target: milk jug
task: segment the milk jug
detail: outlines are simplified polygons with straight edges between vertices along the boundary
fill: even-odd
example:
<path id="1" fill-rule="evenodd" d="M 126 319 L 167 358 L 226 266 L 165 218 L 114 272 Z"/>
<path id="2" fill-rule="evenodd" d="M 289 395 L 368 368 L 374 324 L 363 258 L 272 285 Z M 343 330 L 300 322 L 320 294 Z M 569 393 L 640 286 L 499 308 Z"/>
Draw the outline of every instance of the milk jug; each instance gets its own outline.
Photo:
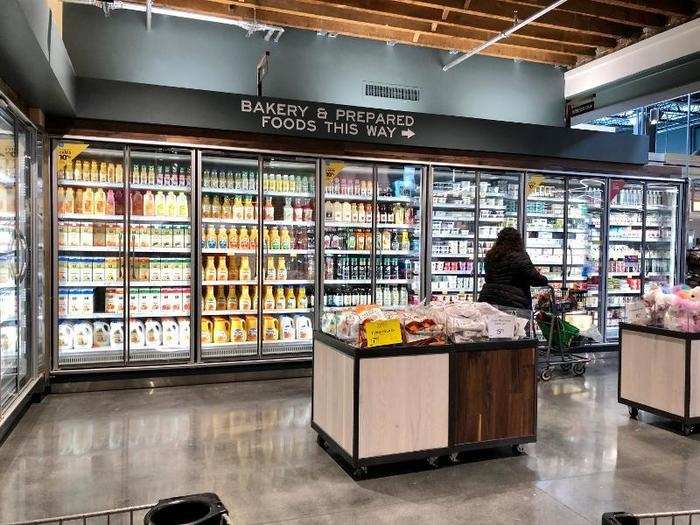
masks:
<path id="1" fill-rule="evenodd" d="M 59 337 L 58 341 L 59 345 L 59 350 L 72 350 L 74 347 L 74 332 L 72 324 L 63 322 L 65 323 L 60 323 L 58 327 Z"/>
<path id="2" fill-rule="evenodd" d="M 93 343 L 94 347 L 98 347 L 102 348 L 110 346 L 110 328 L 107 322 L 100 321 L 96 321 L 92 323 L 93 337 Z"/>
<path id="3" fill-rule="evenodd" d="M 122 350 L 124 343 L 124 327 L 122 321 L 115 321 L 110 324 L 110 347 L 113 349 L 117 349 Z"/>
<path id="4" fill-rule="evenodd" d="M 283 340 L 294 340 L 296 333 L 295 323 L 292 317 L 286 316 L 280 316 L 279 320 L 280 324 L 281 338 Z"/>
<path id="5" fill-rule="evenodd" d="M 172 319 L 163 319 L 162 324 L 162 340 L 163 346 L 169 347 L 173 347 L 180 346 L 179 329 L 178 323 Z"/>
<path id="6" fill-rule="evenodd" d="M 131 320 L 129 323 L 129 338 L 131 347 L 138 348 L 143 348 L 145 345 L 145 327 L 143 321 L 137 321 Z"/>
<path id="7" fill-rule="evenodd" d="M 147 320 L 145 323 L 145 334 L 146 346 L 150 348 L 156 348 L 162 346 L 162 327 L 160 322 L 155 320 Z"/>
<path id="8" fill-rule="evenodd" d="M 296 332 L 296 338 L 299 340 L 310 340 L 312 337 L 312 327 L 310 318 L 305 316 L 299 315 L 295 316 Z"/>
<path id="9" fill-rule="evenodd" d="M 190 323 L 189 319 L 182 318 L 178 321 L 179 333 L 179 346 L 188 348 L 190 345 Z"/>
<path id="10" fill-rule="evenodd" d="M 93 348 L 93 329 L 91 323 L 87 322 L 82 322 L 74 324 L 74 348 L 77 350 L 88 350 Z"/>

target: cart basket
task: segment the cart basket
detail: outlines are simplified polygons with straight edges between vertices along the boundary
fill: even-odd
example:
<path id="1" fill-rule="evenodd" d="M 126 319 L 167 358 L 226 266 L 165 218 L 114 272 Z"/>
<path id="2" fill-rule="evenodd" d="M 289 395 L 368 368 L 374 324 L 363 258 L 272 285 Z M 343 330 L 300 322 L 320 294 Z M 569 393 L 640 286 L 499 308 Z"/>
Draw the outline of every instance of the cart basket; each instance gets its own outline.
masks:
<path id="1" fill-rule="evenodd" d="M 602 515 L 602 525 L 656 525 L 660 523 L 669 523 L 677 525 L 684 525 L 694 523 L 693 517 L 700 517 L 700 510 L 691 510 L 689 511 L 679 511 L 652 513 L 634 514 L 624 512 L 609 512 Z"/>
<path id="2" fill-rule="evenodd" d="M 555 331 L 551 340 L 552 347 L 556 347 L 567 348 L 571 346 L 573 339 L 580 334 L 579 329 L 566 321 L 562 320 L 562 325 L 561 329 Z M 537 320 L 538 325 L 546 341 L 550 341 L 551 316 L 549 320 Z"/>

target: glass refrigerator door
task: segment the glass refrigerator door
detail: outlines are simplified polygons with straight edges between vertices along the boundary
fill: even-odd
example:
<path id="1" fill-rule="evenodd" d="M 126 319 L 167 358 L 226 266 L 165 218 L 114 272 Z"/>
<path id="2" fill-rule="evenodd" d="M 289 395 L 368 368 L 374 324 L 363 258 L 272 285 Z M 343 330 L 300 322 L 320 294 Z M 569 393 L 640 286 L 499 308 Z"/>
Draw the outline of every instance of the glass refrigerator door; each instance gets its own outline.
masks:
<path id="1" fill-rule="evenodd" d="M 567 241 L 565 284 L 568 289 L 586 290 L 585 299 L 579 303 L 579 310 L 567 313 L 567 319 L 581 329 L 599 326 L 599 306 L 600 275 L 602 274 L 603 234 L 601 226 L 603 213 L 603 200 L 605 193 L 605 182 L 601 180 L 582 178 L 569 178 L 568 185 Z"/>
<path id="2" fill-rule="evenodd" d="M 677 270 L 676 266 L 678 229 L 679 187 L 674 185 L 655 183 L 647 183 L 646 188 L 646 210 L 643 258 L 644 262 L 644 290 L 648 290 L 654 283 L 664 286 L 680 284 L 676 282 Z"/>
<path id="3" fill-rule="evenodd" d="M 431 299 L 449 301 L 456 298 L 474 300 L 474 257 L 475 236 L 476 174 L 472 171 L 443 167 L 435 167 L 433 173 L 432 203 L 431 264 Z"/>
<path id="4" fill-rule="evenodd" d="M 52 163 L 57 190 L 58 275 L 54 277 L 58 288 L 58 365 L 62 367 L 93 365 L 122 364 L 125 359 L 124 307 L 125 303 L 124 262 L 125 237 L 124 230 L 125 190 L 124 151 L 122 147 L 88 143 L 60 141 L 54 143 Z"/>
<path id="5" fill-rule="evenodd" d="M 163 361 L 188 359 L 191 355 L 192 256 L 191 151 L 167 148 L 133 148 L 130 154 L 129 195 L 129 315 L 128 334 L 129 362 Z"/>
<path id="6" fill-rule="evenodd" d="M 17 145 L 18 174 L 16 187 L 17 199 L 17 233 L 19 244 L 19 274 L 16 279 L 18 287 L 18 335 L 17 339 L 18 347 L 18 352 L 16 365 L 17 369 L 18 388 L 22 388 L 28 378 L 31 341 L 30 337 L 31 313 L 30 309 L 31 277 L 31 243 L 30 222 L 32 215 L 32 200 L 30 195 L 32 168 L 32 161 L 34 157 L 33 135 L 28 129 L 18 126 Z"/>
<path id="7" fill-rule="evenodd" d="M 0 109 L 0 283 L 0 409 L 9 402 L 17 391 L 17 283 L 16 279 L 20 262 L 19 254 L 21 247 L 17 234 L 17 174 L 16 141 L 13 119 Z"/>
<path id="8" fill-rule="evenodd" d="M 262 219 L 263 261 L 261 336 L 262 334 L 262 354 L 289 354 L 310 352 L 312 347 L 315 267 L 316 223 L 315 183 L 317 166 L 315 161 L 306 159 L 272 158 L 263 158 L 262 194 L 264 198 Z"/>
<path id="9" fill-rule="evenodd" d="M 372 250 L 373 244 L 372 231 L 374 220 L 373 204 L 374 190 L 374 169 L 372 165 L 331 161 L 323 161 L 321 172 L 323 188 L 323 256 L 321 268 L 322 296 L 318 299 L 323 301 L 321 313 L 332 312 L 363 304 L 370 304 L 372 300 Z"/>
<path id="10" fill-rule="evenodd" d="M 206 360 L 243 358 L 258 355 L 258 325 L 259 303 L 258 298 L 259 222 L 259 166 L 257 157 L 232 157 L 214 152 L 202 152 L 201 157 L 201 220 L 202 224 L 201 243 L 201 310 L 198 322 L 201 328 L 201 357 Z"/>
<path id="11" fill-rule="evenodd" d="M 375 271 L 376 278 L 375 303 L 387 309 L 396 309 L 411 304 L 418 304 L 421 299 L 421 217 L 422 167 L 408 166 L 377 166 L 377 217 Z"/>
<path id="12" fill-rule="evenodd" d="M 547 177 L 536 174 L 529 174 L 526 186 L 526 249 L 533 263 L 538 270 L 549 279 L 551 285 L 557 288 L 562 288 L 564 273 L 564 218 L 565 196 L 565 178 Z"/>
<path id="13" fill-rule="evenodd" d="M 624 314 L 624 308 L 627 303 L 639 299 L 641 292 L 641 270 L 643 231 L 643 187 L 641 183 L 632 183 L 621 180 L 610 180 L 609 189 L 608 239 L 606 329 L 606 339 L 613 340 L 618 337 L 618 325 Z"/>
<path id="14" fill-rule="evenodd" d="M 490 249 L 495 241 L 499 231 L 506 227 L 518 228 L 518 219 L 520 188 L 520 178 L 518 174 L 498 173 L 480 173 L 479 186 L 478 252 L 478 270 L 477 291 L 480 291 L 484 283 L 485 275 L 484 259 L 486 254 Z"/>

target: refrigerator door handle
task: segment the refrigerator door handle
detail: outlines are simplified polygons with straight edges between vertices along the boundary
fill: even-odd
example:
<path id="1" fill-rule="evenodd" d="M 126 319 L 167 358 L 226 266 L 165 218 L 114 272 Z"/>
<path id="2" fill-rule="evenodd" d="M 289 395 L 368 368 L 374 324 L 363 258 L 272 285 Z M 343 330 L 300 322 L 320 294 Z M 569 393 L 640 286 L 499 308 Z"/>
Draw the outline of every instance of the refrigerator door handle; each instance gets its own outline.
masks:
<path id="1" fill-rule="evenodd" d="M 15 264 L 10 266 L 10 271 L 14 280 L 15 280 L 15 284 L 20 283 L 18 278 L 21 273 L 19 255 L 19 239 L 17 230 L 12 231 L 12 240 L 11 240 L 9 253 L 16 253 Z"/>
<path id="2" fill-rule="evenodd" d="M 19 272 L 17 282 L 18 284 L 24 281 L 27 275 L 29 254 L 27 241 L 25 235 L 21 232 L 17 232 L 19 241 L 21 245 L 21 268 Z"/>

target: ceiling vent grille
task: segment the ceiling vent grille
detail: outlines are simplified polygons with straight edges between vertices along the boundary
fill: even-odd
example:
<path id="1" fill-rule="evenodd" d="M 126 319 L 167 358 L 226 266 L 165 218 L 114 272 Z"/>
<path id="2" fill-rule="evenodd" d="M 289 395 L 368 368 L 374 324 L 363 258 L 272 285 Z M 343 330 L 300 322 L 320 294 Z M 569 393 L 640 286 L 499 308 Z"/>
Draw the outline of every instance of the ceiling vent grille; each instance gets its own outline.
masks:
<path id="1" fill-rule="evenodd" d="M 410 87 L 397 85 L 374 83 L 366 82 L 364 91 L 366 96 L 378 97 L 399 100 L 418 102 L 420 99 L 420 89 L 415 87 Z"/>

